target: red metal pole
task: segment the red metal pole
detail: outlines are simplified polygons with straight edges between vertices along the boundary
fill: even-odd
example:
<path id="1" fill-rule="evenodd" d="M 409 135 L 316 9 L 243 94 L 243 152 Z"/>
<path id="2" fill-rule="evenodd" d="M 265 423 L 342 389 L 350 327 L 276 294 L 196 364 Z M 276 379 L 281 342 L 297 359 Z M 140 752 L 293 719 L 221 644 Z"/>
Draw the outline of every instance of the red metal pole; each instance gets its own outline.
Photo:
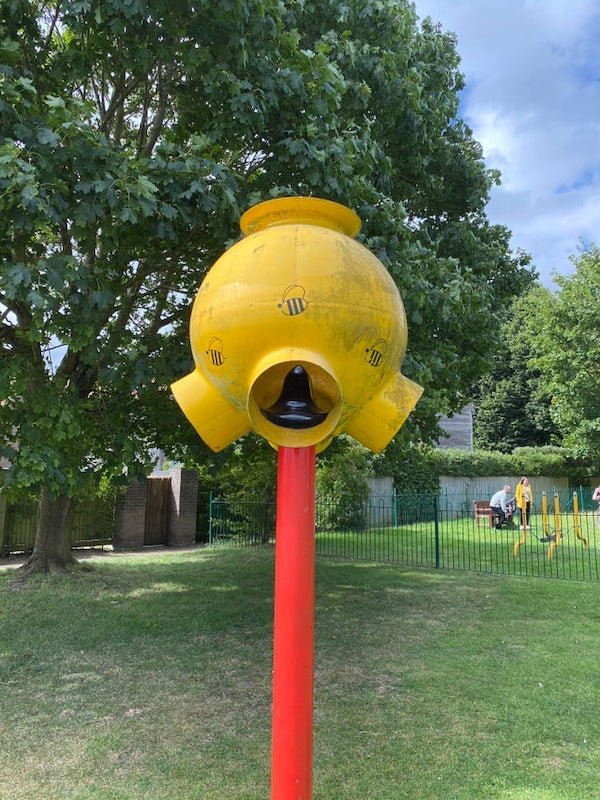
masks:
<path id="1" fill-rule="evenodd" d="M 279 447 L 278 458 L 274 614 L 274 641 L 271 800 L 312 800 L 314 617 L 315 509 L 315 479 L 316 449 L 312 446 L 299 448 Z"/>

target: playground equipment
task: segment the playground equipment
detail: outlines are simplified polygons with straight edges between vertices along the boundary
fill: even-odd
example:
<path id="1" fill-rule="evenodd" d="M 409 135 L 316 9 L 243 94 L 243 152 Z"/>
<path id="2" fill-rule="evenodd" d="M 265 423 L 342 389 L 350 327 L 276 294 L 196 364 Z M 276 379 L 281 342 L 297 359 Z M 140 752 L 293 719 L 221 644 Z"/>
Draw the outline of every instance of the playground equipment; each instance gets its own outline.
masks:
<path id="1" fill-rule="evenodd" d="M 315 473 L 316 452 L 324 449 L 337 434 L 345 432 L 376 453 L 386 448 L 420 398 L 423 389 L 399 373 L 407 342 L 406 320 L 399 292 L 384 266 L 356 240 L 361 221 L 353 211 L 336 203 L 315 198 L 295 197 L 267 201 L 248 210 L 239 221 L 244 236 L 215 263 L 198 291 L 191 316 L 190 339 L 196 369 L 172 385 L 173 394 L 186 416 L 209 447 L 218 451 L 253 429 L 277 448 L 278 470 L 276 531 L 271 800 L 309 800 L 312 796 L 312 710 L 313 706 Z"/>
<path id="2" fill-rule="evenodd" d="M 577 492 L 573 492 L 573 512 L 574 528 L 577 539 L 580 540 L 584 549 L 588 549 L 588 542 L 586 538 L 581 535 L 581 524 L 579 510 L 579 500 Z"/>
<path id="3" fill-rule="evenodd" d="M 552 560 L 556 547 L 560 544 L 562 532 L 562 518 L 560 508 L 560 501 L 558 495 L 554 494 L 554 533 L 547 536 L 550 542 L 547 552 L 547 556 L 548 560 Z"/>
<path id="4" fill-rule="evenodd" d="M 397 287 L 381 262 L 354 238 L 360 229 L 360 220 L 354 211 L 339 204 L 315 198 L 296 197 L 271 200 L 247 210 L 239 222 L 245 237 L 222 255 L 208 273 L 196 296 L 190 322 L 190 341 L 196 369 L 171 387 L 178 403 L 203 440 L 217 452 L 253 429 L 275 446 L 326 448 L 333 436 L 345 432 L 377 453 L 392 440 L 421 395 L 422 389 L 399 372 L 408 339 L 405 313 Z"/>
<path id="5" fill-rule="evenodd" d="M 579 509 L 579 500 L 577 492 L 573 492 L 571 512 L 572 526 L 565 531 L 563 527 L 563 519 L 564 515 L 561 511 L 559 495 L 555 493 L 553 500 L 553 523 L 551 527 L 548 506 L 548 499 L 545 491 L 542 495 L 541 513 L 543 536 L 539 538 L 529 527 L 529 521 L 524 517 L 524 524 L 520 539 L 513 544 L 513 556 L 518 558 L 520 547 L 526 543 L 528 530 L 539 543 L 549 543 L 546 554 L 547 560 L 553 560 L 556 548 L 560 545 L 562 537 L 572 529 L 584 549 L 588 549 L 587 539 L 581 535 L 581 523 Z"/>

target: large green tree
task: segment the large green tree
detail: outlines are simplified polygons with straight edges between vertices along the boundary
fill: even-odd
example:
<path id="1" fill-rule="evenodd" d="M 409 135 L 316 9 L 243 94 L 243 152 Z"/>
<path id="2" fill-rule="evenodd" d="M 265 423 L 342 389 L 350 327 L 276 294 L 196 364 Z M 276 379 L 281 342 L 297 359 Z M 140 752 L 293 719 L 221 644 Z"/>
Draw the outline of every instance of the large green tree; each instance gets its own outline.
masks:
<path id="1" fill-rule="evenodd" d="M 575 270 L 572 275 L 555 277 L 557 290 L 545 294 L 532 312 L 529 325 L 530 335 L 536 339 L 536 353 L 531 366 L 540 370 L 550 398 L 550 414 L 562 437 L 562 444 L 577 455 L 593 459 L 600 466 L 600 251 L 595 244 L 580 252 L 573 260 Z"/>
<path id="2" fill-rule="evenodd" d="M 536 285 L 523 295 L 515 299 L 510 307 L 508 319 L 502 324 L 500 341 L 495 351 L 491 369 L 481 380 L 476 393 L 476 412 L 474 426 L 474 442 L 479 449 L 511 453 L 515 447 L 552 445 L 558 441 L 559 433 L 550 413 L 551 394 L 544 376 L 539 367 L 534 365 L 534 360 L 540 353 L 541 344 L 538 336 L 532 332 L 531 321 L 540 314 L 544 317 L 549 301 L 549 289 Z"/>
<path id="3" fill-rule="evenodd" d="M 426 21 L 419 27 L 412 5 L 404 0 L 321 1 L 231 0 L 0 0 L 0 440 L 12 464 L 6 480 L 41 492 L 38 537 L 28 569 L 59 569 L 64 563 L 64 520 L 71 500 L 90 472 L 118 479 L 144 461 L 152 443 L 168 450 L 191 442 L 191 432 L 170 398 L 168 384 L 189 369 L 186 322 L 192 295 L 218 254 L 237 237 L 237 218 L 246 207 L 268 197 L 291 193 L 319 195 L 354 206 L 364 221 L 363 241 L 384 261 L 400 287 L 408 313 L 410 345 L 405 372 L 427 388 L 413 424 L 423 438 L 434 429 L 435 412 L 459 408 L 485 366 L 498 321 L 494 310 L 531 280 L 526 258 L 510 253 L 508 230 L 489 224 L 484 211 L 496 175 L 485 168 L 480 147 L 458 115 L 458 94 L 463 85 L 454 38 Z"/>

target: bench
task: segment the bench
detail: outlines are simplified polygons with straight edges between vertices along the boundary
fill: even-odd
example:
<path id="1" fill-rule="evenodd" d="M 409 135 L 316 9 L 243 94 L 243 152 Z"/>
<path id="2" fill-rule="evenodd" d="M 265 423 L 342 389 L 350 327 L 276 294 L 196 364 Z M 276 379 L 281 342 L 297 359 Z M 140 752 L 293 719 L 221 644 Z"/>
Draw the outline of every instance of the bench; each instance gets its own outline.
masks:
<path id="1" fill-rule="evenodd" d="M 474 500 L 473 503 L 474 516 L 477 527 L 479 525 L 479 519 L 487 519 L 490 527 L 493 527 L 496 523 L 496 517 L 493 513 L 487 500 Z"/>
<path id="2" fill-rule="evenodd" d="M 489 527 L 495 527 L 498 521 L 498 515 L 493 513 L 488 500 L 475 500 L 473 503 L 474 516 L 477 527 L 479 525 L 479 519 L 489 519 Z M 512 526 L 512 512 L 507 511 L 506 518 L 506 523 Z"/>

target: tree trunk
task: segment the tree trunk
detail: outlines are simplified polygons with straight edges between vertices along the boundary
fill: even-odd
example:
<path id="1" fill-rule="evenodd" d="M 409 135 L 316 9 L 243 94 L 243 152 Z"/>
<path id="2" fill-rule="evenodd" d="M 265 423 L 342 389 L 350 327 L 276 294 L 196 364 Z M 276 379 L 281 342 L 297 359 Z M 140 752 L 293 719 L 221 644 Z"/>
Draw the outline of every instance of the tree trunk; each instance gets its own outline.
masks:
<path id="1" fill-rule="evenodd" d="M 46 489 L 42 489 L 39 501 L 37 526 L 35 543 L 33 553 L 21 568 L 21 572 L 28 574 L 61 574 L 65 572 L 67 565 L 75 561 L 71 555 L 70 538 L 66 523 L 71 504 L 71 499 L 63 494 L 54 499 Z"/>

